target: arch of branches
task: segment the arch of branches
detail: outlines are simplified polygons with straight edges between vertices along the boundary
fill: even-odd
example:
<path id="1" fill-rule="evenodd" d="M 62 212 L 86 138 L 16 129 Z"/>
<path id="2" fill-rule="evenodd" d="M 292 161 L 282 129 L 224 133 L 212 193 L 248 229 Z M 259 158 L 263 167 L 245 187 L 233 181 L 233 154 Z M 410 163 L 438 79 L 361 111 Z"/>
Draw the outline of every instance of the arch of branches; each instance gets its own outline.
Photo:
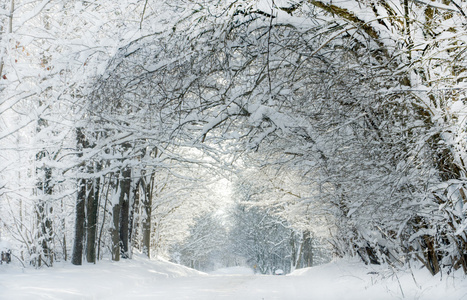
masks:
<path id="1" fill-rule="evenodd" d="M 325 223 L 336 255 L 358 255 L 366 262 L 402 265 L 413 259 L 422 262 L 434 275 L 444 266 L 467 269 L 467 243 L 465 213 L 465 121 L 461 113 L 464 99 L 465 28 L 458 26 L 466 18 L 454 1 L 436 6 L 405 1 L 396 4 L 383 1 L 354 1 L 358 7 L 310 0 L 283 7 L 263 8 L 259 5 L 240 1 L 196 11 L 175 24 L 173 28 L 136 39 L 119 49 L 102 76 L 92 84 L 92 92 L 79 104 L 87 111 L 75 129 L 78 153 L 75 178 L 78 183 L 73 263 L 80 264 L 85 252 L 87 261 L 95 261 L 102 242 L 116 260 L 129 255 L 133 246 L 150 255 L 154 230 L 154 200 L 164 187 L 162 178 L 191 176 L 203 184 L 203 170 L 216 164 L 218 169 L 227 170 L 226 157 L 231 166 L 259 170 L 270 175 L 267 180 L 280 196 L 279 200 L 266 203 L 280 212 L 293 224 L 312 231 L 318 222 Z M 99 237 L 98 224 L 110 224 L 107 237 Z M 43 229 L 42 248 L 47 249 L 47 228 Z M 109 199 L 107 207 L 97 205 L 102 197 Z M 241 164 L 235 162 L 241 153 L 244 157 Z"/>

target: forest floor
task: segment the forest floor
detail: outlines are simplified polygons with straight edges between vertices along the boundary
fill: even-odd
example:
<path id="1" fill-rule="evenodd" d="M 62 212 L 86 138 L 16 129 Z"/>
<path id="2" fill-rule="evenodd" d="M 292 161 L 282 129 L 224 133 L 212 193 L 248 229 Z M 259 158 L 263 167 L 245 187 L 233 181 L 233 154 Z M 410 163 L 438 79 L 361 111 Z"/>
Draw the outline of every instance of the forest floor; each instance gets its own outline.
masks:
<path id="1" fill-rule="evenodd" d="M 263 275 L 255 275 L 251 270 L 239 267 L 224 269 L 208 274 L 161 260 L 148 260 L 136 255 L 135 259 L 118 262 L 102 261 L 95 265 L 73 266 L 69 264 L 57 265 L 53 268 L 45 268 L 38 270 L 31 268 L 21 268 L 13 263 L 9 265 L 0 265 L 0 300 L 37 299 L 169 299 L 256 299 L 261 300 L 282 299 L 340 299 L 467 299 L 467 277 L 461 272 L 440 275 L 433 277 L 425 269 L 421 269 L 393 272 L 384 267 L 368 266 L 354 260 L 342 260 L 319 266 L 295 271 L 291 274 L 283 276 Z"/>

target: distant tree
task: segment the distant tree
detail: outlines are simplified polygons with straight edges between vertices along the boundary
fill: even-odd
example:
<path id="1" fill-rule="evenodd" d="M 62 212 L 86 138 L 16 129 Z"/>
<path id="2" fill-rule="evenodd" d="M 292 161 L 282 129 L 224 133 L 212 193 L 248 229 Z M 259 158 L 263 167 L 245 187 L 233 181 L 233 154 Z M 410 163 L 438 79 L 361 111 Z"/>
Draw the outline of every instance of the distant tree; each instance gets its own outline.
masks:
<path id="1" fill-rule="evenodd" d="M 189 236 L 181 243 L 174 246 L 172 256 L 181 263 L 192 268 L 204 271 L 209 271 L 213 269 L 222 262 L 224 252 L 227 251 L 228 236 L 227 229 L 220 217 L 211 213 L 197 218 L 194 225 L 190 230 Z"/>

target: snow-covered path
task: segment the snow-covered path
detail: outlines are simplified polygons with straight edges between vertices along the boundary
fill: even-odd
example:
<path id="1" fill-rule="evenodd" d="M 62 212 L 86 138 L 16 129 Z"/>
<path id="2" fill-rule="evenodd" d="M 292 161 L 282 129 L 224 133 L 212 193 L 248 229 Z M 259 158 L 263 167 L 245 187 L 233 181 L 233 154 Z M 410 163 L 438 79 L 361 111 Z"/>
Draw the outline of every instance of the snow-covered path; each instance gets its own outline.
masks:
<path id="1" fill-rule="evenodd" d="M 47 278 L 47 276 L 16 276 L 16 282 L 10 282 L 7 288 L 2 283 L 2 291 L 0 291 L 0 299 L 131 299 L 256 299 L 260 300 L 275 299 L 335 299 L 347 299 L 342 291 L 334 290 L 329 291 L 327 286 L 318 287 L 305 277 L 248 275 L 211 275 L 190 277 L 162 278 L 153 281 L 149 278 L 139 283 L 130 280 L 130 286 L 125 286 L 124 282 L 115 281 L 115 285 L 109 283 L 103 276 L 101 280 L 97 278 L 86 280 L 71 277 L 67 279 L 66 274 L 62 276 L 52 276 L 55 278 Z M 26 279 L 30 283 L 26 284 L 22 279 Z"/>
<path id="2" fill-rule="evenodd" d="M 343 261 L 298 271 L 288 276 L 274 276 L 254 275 L 250 272 L 229 272 L 214 274 L 207 274 L 164 261 L 137 258 L 116 263 L 102 262 L 96 265 L 86 265 L 78 267 L 67 264 L 53 268 L 37 270 L 31 269 L 22 270 L 16 266 L 0 266 L 0 300 L 41 299 L 97 299 L 127 300 L 140 299 L 201 299 L 205 300 L 230 299 L 240 300 L 303 299 L 311 300 L 332 299 L 453 299 L 467 299 L 467 281 L 464 275 L 459 274 L 432 277 L 426 270 L 418 270 L 413 274 L 409 272 L 400 272 L 396 274 L 380 267 L 366 266 L 356 261 Z"/>
<path id="3" fill-rule="evenodd" d="M 315 286 L 305 277 L 250 275 L 206 275 L 170 278 L 137 278 L 132 276 L 131 280 L 125 280 L 126 275 L 122 275 L 121 280 L 113 280 L 115 284 L 110 283 L 105 271 L 100 274 L 87 276 L 87 278 L 77 278 L 77 276 L 67 276 L 67 272 L 59 274 L 51 275 L 43 274 L 14 275 L 15 280 L 2 281 L 0 292 L 0 299 L 134 299 L 260 299 L 310 299 L 310 295 L 318 294 Z"/>
<path id="4" fill-rule="evenodd" d="M 176 278 L 168 280 L 164 280 L 155 285 L 153 289 L 144 294 L 142 294 L 137 291 L 126 294 L 132 297 L 129 299 L 166 299 L 167 295 L 171 295 L 172 299 L 272 299 L 310 299 L 309 282 L 302 281 L 298 282 L 289 277 L 244 275 L 210 275 L 194 278 Z"/>

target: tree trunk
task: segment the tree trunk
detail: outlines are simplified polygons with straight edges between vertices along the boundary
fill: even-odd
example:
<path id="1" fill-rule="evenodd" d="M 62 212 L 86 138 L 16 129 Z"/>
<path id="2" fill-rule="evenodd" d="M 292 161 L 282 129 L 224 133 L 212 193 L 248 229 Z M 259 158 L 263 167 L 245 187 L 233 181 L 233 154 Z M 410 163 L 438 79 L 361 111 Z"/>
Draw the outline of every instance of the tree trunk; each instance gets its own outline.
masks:
<path id="1" fill-rule="evenodd" d="M 96 247 L 97 225 L 98 206 L 99 198 L 99 192 L 100 178 L 95 178 L 92 182 L 88 181 L 87 200 L 86 210 L 87 214 L 86 215 L 87 219 L 86 226 L 86 259 L 88 263 L 96 263 Z"/>
<path id="2" fill-rule="evenodd" d="M 63 230 L 62 243 L 63 255 L 64 261 L 67 261 L 68 259 L 67 245 L 66 232 L 67 232 L 66 227 L 66 223 L 65 218 L 62 218 L 61 221 L 61 225 Z M 61 204 L 61 210 L 63 213 L 64 209 L 64 202 L 62 199 Z"/>
<path id="3" fill-rule="evenodd" d="M 52 173 L 52 169 L 46 165 L 49 153 L 46 149 L 39 151 L 36 155 L 36 161 L 39 166 L 36 170 L 36 174 L 38 175 L 38 180 L 36 186 L 39 198 L 38 202 L 35 208 L 36 210 L 38 231 L 37 238 L 40 243 L 41 250 L 39 251 L 38 266 L 40 267 L 43 261 L 48 266 L 52 266 L 53 262 L 53 251 L 51 243 L 53 235 L 53 231 L 51 215 L 54 212 L 50 202 L 50 197 L 53 193 Z M 41 118 L 37 121 L 37 133 L 41 132 L 42 129 L 47 126 L 47 121 Z"/>
<path id="4" fill-rule="evenodd" d="M 82 178 L 79 182 L 79 186 L 77 199 L 76 204 L 75 234 L 73 250 L 71 263 L 75 265 L 81 265 L 82 263 L 83 249 L 83 245 L 85 229 L 85 208 L 86 186 L 86 180 Z"/>
<path id="5" fill-rule="evenodd" d="M 46 200 L 41 199 L 36 206 L 36 211 L 38 222 L 38 238 L 40 241 L 40 245 L 42 249 L 39 255 L 38 266 L 40 267 L 43 261 L 47 266 L 52 266 L 53 262 L 53 251 L 51 247 L 52 238 L 53 232 L 51 217 L 52 212 L 52 208 Z"/>
<path id="6" fill-rule="evenodd" d="M 302 247 L 301 248 L 302 243 L 301 242 L 297 243 L 296 236 L 295 232 L 293 231 L 292 230 L 290 239 L 291 251 L 291 260 L 290 258 L 291 264 L 291 271 L 293 271 L 300 268 L 301 251 Z"/>
<path id="7" fill-rule="evenodd" d="M 306 230 L 303 235 L 302 252 L 302 258 L 303 264 L 302 262 L 302 267 L 309 267 L 313 266 L 313 252 L 312 239 L 310 231 Z"/>
<path id="8" fill-rule="evenodd" d="M 131 205 L 129 220 L 129 237 L 128 239 L 130 244 L 129 247 L 130 249 L 129 254 L 131 259 L 133 252 L 133 247 L 137 247 L 139 250 L 139 246 L 137 243 L 138 237 L 137 230 L 139 227 L 139 215 L 140 197 L 140 193 L 139 189 L 140 189 L 141 180 L 138 180 L 133 190 L 133 197 Z"/>
<path id="9" fill-rule="evenodd" d="M 99 233 L 99 237 L 97 243 L 97 260 L 101 259 L 100 258 L 102 236 L 104 232 L 104 225 L 106 224 L 107 210 L 107 206 L 109 202 L 109 194 L 112 189 L 111 190 L 112 179 L 112 175 L 108 176 L 108 180 L 107 181 L 105 176 L 103 182 L 103 185 L 107 183 L 108 187 L 103 189 L 107 191 L 106 192 L 105 197 L 103 197 L 104 204 L 103 213 L 100 231 Z"/>
<path id="10" fill-rule="evenodd" d="M 151 225 L 152 219 L 151 221 L 152 207 L 152 193 L 154 176 L 153 173 L 150 177 L 150 183 L 144 183 L 144 200 L 142 201 L 144 214 L 142 222 L 142 231 L 143 239 L 142 243 L 143 253 L 150 258 L 151 234 Z"/>
<path id="11" fill-rule="evenodd" d="M 82 265 L 83 250 L 84 246 L 85 227 L 86 191 L 87 179 L 78 179 L 78 190 L 76 202 L 75 225 L 75 233 L 72 256 L 71 262 L 75 265 Z M 83 149 L 88 146 L 85 135 L 82 127 L 76 129 L 77 149 L 79 158 L 83 157 Z"/>
<path id="12" fill-rule="evenodd" d="M 294 263 L 294 267 L 295 269 L 299 269 L 303 267 L 302 265 L 303 247 L 304 246 L 303 239 L 303 233 L 302 231 L 300 241 L 298 244 L 298 249 L 296 249 L 296 245 L 294 248 L 293 246 L 294 256 L 292 262 Z M 295 241 L 294 242 L 295 244 Z"/>
<path id="13" fill-rule="evenodd" d="M 129 258 L 129 233 L 130 225 L 129 227 L 130 206 L 131 184 L 131 168 L 125 168 L 122 173 L 122 177 L 123 177 L 120 181 L 120 198 L 119 203 L 121 204 L 119 236 L 120 236 L 120 250 L 122 258 Z"/>
<path id="14" fill-rule="evenodd" d="M 123 198 L 119 197 L 119 201 L 117 203 L 113 203 L 112 214 L 112 223 L 113 225 L 111 229 L 111 237 L 112 243 L 111 248 L 112 260 L 117 261 L 121 260 L 120 259 L 120 248 L 119 244 L 120 238 L 119 234 L 120 222 L 120 218 L 121 204 L 120 200 Z M 120 191 L 121 187 L 119 181 L 117 184 L 117 189 L 116 193 L 119 194 L 122 192 Z"/>

